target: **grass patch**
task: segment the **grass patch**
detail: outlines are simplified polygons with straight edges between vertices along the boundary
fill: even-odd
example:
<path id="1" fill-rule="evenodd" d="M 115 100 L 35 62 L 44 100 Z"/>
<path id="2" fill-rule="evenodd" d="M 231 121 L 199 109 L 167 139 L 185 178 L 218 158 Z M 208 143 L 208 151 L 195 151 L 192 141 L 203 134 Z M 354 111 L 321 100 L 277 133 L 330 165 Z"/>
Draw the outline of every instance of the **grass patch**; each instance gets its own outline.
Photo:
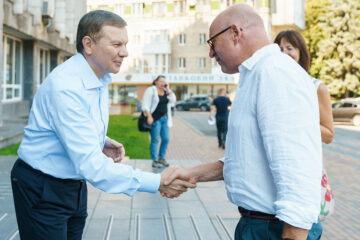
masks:
<path id="1" fill-rule="evenodd" d="M 126 156 L 128 156 L 133 159 L 150 159 L 149 140 L 149 134 L 146 132 L 139 132 L 137 128 L 137 121 L 132 119 L 135 117 L 129 115 L 111 115 L 110 117 L 108 130 L 107 132 L 107 136 L 123 144 L 125 148 L 126 152 Z"/>
<path id="2" fill-rule="evenodd" d="M 4 148 L 0 149 L 0 155 L 17 155 L 17 151 L 20 145 L 20 143 L 16 143 L 16 144 L 11 145 Z"/>
<path id="3" fill-rule="evenodd" d="M 111 115 L 109 121 L 109 125 L 107 133 L 107 136 L 123 144 L 126 151 L 126 155 L 133 159 L 150 159 L 149 142 L 149 133 L 139 132 L 137 128 L 137 121 L 132 119 L 135 117 L 128 115 Z M 9 146 L 0 150 L 0 155 L 17 155 L 17 149 L 19 148 L 20 142 Z"/>

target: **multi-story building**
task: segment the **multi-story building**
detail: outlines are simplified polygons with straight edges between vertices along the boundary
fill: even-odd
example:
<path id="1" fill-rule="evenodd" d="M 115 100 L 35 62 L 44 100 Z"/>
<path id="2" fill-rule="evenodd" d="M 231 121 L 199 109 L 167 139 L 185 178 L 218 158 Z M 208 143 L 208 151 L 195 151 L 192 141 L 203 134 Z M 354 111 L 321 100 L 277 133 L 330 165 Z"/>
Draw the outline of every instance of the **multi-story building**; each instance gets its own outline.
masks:
<path id="1" fill-rule="evenodd" d="M 53 68 L 64 61 L 76 52 L 75 45 L 76 32 L 78 22 L 82 15 L 86 13 L 86 0 L 79 0 L 75 1 L 65 0 L 0 0 L 0 35 L 3 35 L 0 39 L 0 125 L 0 147 L 8 143 L 7 138 L 15 133 L 6 130 L 12 130 L 14 123 L 28 115 L 30 106 L 34 95 L 39 86 Z"/>
<path id="2" fill-rule="evenodd" d="M 123 17 L 129 23 L 127 28 L 129 40 L 128 46 L 129 56 L 125 61 L 119 74 L 115 74 L 110 89 L 111 100 L 114 104 L 136 98 L 141 98 L 144 91 L 158 74 L 165 74 L 178 99 L 186 98 L 194 94 L 205 94 L 209 96 L 215 96 L 219 88 L 226 88 L 231 94 L 237 87 L 238 75 L 227 75 L 222 73 L 219 66 L 214 59 L 209 58 L 209 48 L 206 41 L 209 37 L 208 31 L 212 21 L 220 11 L 233 4 L 244 2 L 254 7 L 264 19 L 265 26 L 269 34 L 269 39 L 280 30 L 289 28 L 302 29 L 304 25 L 304 0 L 177 0 L 120 0 L 116 1 L 108 0 L 88 0 L 88 10 L 102 9 L 112 11 Z"/>

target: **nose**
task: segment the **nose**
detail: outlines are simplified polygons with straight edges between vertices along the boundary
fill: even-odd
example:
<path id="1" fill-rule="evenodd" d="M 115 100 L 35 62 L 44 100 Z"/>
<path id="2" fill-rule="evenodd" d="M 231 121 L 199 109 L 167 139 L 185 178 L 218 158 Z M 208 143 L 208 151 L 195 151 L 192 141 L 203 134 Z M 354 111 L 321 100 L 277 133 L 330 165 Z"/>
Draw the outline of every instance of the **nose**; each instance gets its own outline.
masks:
<path id="1" fill-rule="evenodd" d="M 122 47 L 121 48 L 118 53 L 118 55 L 121 57 L 125 57 L 123 58 L 128 57 L 128 51 L 125 45 Z"/>
<path id="2" fill-rule="evenodd" d="M 211 46 L 209 52 L 209 57 L 212 58 L 215 56 L 215 51 Z"/>

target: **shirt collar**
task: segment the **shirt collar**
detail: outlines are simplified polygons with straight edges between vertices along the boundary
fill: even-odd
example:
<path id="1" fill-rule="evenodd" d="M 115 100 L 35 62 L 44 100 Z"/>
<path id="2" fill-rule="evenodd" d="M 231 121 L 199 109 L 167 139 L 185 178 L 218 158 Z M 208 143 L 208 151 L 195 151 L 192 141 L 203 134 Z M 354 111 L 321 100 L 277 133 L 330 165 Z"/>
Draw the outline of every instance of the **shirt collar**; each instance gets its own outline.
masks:
<path id="1" fill-rule="evenodd" d="M 276 44 L 270 44 L 263 47 L 258 50 L 249 58 L 245 61 L 238 67 L 240 72 L 240 69 L 243 67 L 249 70 L 251 70 L 256 64 L 256 63 L 266 55 L 274 53 L 280 51 L 280 49 L 278 45 Z"/>
<path id="2" fill-rule="evenodd" d="M 106 74 L 99 80 L 98 78 L 84 57 L 81 53 L 77 53 L 74 57 L 76 61 L 80 64 L 80 68 L 83 74 L 82 75 L 82 79 L 85 89 L 101 88 L 107 85 L 111 82 L 111 78 L 110 74 Z"/>

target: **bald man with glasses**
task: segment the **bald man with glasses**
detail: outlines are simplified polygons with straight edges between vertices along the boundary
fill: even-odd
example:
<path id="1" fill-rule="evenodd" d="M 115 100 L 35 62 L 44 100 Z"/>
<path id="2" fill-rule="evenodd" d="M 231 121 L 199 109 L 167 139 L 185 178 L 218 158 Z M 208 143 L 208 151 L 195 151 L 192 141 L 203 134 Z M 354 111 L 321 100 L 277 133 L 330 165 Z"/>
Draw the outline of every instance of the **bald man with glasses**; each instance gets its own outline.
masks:
<path id="1" fill-rule="evenodd" d="M 230 7 L 218 15 L 210 26 L 210 38 L 207 42 L 210 47 L 209 56 L 216 59 L 224 73 L 232 74 L 240 72 L 239 84 L 229 117 L 225 157 L 216 162 L 200 165 L 192 168 L 175 170 L 165 183 L 169 183 L 174 179 L 193 179 L 198 182 L 224 180 L 230 201 L 238 206 L 241 217 L 235 232 L 235 240 L 246 239 L 286 239 L 303 240 L 308 239 L 308 231 L 318 219 L 320 199 L 320 187 L 322 163 L 321 142 L 316 92 L 309 75 L 293 60 L 281 52 L 278 46 L 270 43 L 261 18 L 251 7 L 245 4 L 238 4 Z"/>

